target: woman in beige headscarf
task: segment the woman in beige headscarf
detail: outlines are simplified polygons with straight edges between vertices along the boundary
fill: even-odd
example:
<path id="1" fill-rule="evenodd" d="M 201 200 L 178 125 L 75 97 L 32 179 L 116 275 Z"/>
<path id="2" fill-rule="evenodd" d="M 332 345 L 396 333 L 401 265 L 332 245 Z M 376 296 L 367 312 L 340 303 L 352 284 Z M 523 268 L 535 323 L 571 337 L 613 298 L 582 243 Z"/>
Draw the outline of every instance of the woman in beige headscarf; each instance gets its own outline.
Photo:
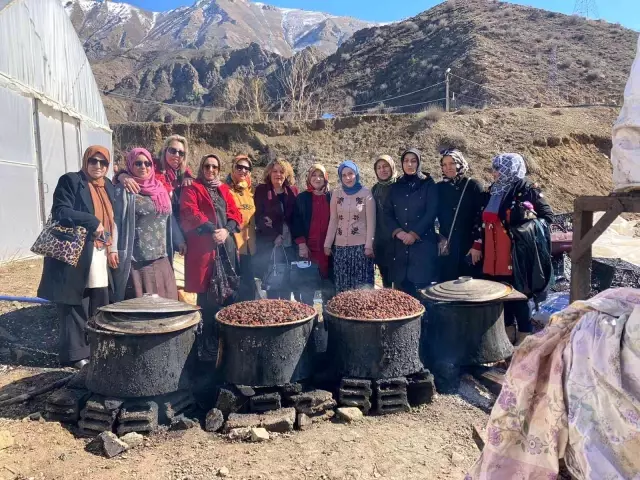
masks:
<path id="1" fill-rule="evenodd" d="M 372 192 L 376 205 L 376 228 L 374 242 L 375 261 L 378 267 L 385 288 L 392 288 L 392 283 L 389 271 L 389 266 L 393 260 L 393 244 L 390 230 L 385 226 L 383 208 L 385 202 L 391 186 L 397 180 L 396 166 L 391 156 L 387 155 L 379 155 L 374 162 L 374 170 L 378 181 L 372 188 Z"/>

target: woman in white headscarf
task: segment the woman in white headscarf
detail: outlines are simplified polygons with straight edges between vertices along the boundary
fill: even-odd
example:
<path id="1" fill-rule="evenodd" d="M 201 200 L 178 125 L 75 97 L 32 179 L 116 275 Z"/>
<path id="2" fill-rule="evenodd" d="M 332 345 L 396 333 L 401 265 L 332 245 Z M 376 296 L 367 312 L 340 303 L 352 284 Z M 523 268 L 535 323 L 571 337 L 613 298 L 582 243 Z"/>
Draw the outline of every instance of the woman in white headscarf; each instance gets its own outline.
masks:
<path id="1" fill-rule="evenodd" d="M 440 227 L 439 235 L 440 269 L 439 281 L 443 282 L 457 279 L 461 276 L 471 276 L 477 278 L 483 274 L 479 264 L 474 266 L 470 260 L 470 252 L 474 239 L 473 231 L 484 206 L 484 191 L 483 186 L 479 181 L 468 176 L 469 165 L 461 152 L 456 149 L 447 149 L 440 152 L 441 156 L 440 162 L 443 178 L 437 185 L 438 197 L 438 219 Z"/>

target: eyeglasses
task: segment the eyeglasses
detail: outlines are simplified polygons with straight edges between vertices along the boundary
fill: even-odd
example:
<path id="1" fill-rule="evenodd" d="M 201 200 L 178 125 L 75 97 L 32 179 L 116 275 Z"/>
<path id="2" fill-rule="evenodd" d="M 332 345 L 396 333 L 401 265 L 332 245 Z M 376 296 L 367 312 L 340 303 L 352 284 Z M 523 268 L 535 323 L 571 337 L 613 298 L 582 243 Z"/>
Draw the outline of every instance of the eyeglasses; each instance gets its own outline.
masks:
<path id="1" fill-rule="evenodd" d="M 219 166 L 218 165 L 210 164 L 205 164 L 204 166 L 203 164 L 203 169 L 206 170 L 219 170 Z"/>
<path id="2" fill-rule="evenodd" d="M 176 149 L 177 148 L 170 147 L 168 149 L 167 147 L 167 152 L 172 155 L 177 155 L 181 157 L 184 157 L 185 155 L 185 151 Z"/>
<path id="3" fill-rule="evenodd" d="M 238 171 L 242 171 L 251 172 L 251 167 L 243 165 L 236 165 L 235 168 Z"/>
<path id="4" fill-rule="evenodd" d="M 103 160 L 101 159 L 92 157 L 88 159 L 88 164 L 94 166 L 104 167 L 106 168 L 109 166 L 109 162 L 107 160 Z"/>
<path id="5" fill-rule="evenodd" d="M 152 166 L 152 162 L 148 161 L 137 161 L 133 164 L 137 167 L 140 168 L 144 166 L 145 167 L 149 168 Z"/>

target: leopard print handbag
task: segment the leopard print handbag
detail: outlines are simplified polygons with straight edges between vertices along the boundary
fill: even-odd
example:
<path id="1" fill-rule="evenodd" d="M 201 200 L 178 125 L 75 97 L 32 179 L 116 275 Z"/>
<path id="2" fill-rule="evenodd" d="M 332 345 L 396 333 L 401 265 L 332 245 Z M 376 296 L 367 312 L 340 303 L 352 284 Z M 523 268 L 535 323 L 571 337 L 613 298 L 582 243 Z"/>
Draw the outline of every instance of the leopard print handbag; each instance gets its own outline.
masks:
<path id="1" fill-rule="evenodd" d="M 44 228 L 31 248 L 32 252 L 46 257 L 50 257 L 75 267 L 77 266 L 85 244 L 87 236 L 87 231 L 84 227 L 78 226 L 62 226 L 59 222 L 53 221 L 50 215 Z"/>

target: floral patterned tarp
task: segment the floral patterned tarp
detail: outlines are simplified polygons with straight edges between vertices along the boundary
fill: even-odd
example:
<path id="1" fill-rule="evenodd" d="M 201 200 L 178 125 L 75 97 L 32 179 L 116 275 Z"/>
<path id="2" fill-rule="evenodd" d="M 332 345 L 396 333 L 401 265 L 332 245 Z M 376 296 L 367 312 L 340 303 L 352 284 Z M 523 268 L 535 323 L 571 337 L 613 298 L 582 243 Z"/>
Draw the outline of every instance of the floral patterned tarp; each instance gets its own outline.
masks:
<path id="1" fill-rule="evenodd" d="M 587 301 L 575 303 L 563 311 L 553 316 L 545 329 L 527 339 L 515 353 L 500 395 L 493 409 L 487 428 L 487 443 L 480 458 L 464 480 L 554 480 L 558 477 L 559 459 L 564 457 L 570 471 L 577 479 L 604 480 L 640 480 L 640 290 L 623 288 L 608 290 Z"/>

